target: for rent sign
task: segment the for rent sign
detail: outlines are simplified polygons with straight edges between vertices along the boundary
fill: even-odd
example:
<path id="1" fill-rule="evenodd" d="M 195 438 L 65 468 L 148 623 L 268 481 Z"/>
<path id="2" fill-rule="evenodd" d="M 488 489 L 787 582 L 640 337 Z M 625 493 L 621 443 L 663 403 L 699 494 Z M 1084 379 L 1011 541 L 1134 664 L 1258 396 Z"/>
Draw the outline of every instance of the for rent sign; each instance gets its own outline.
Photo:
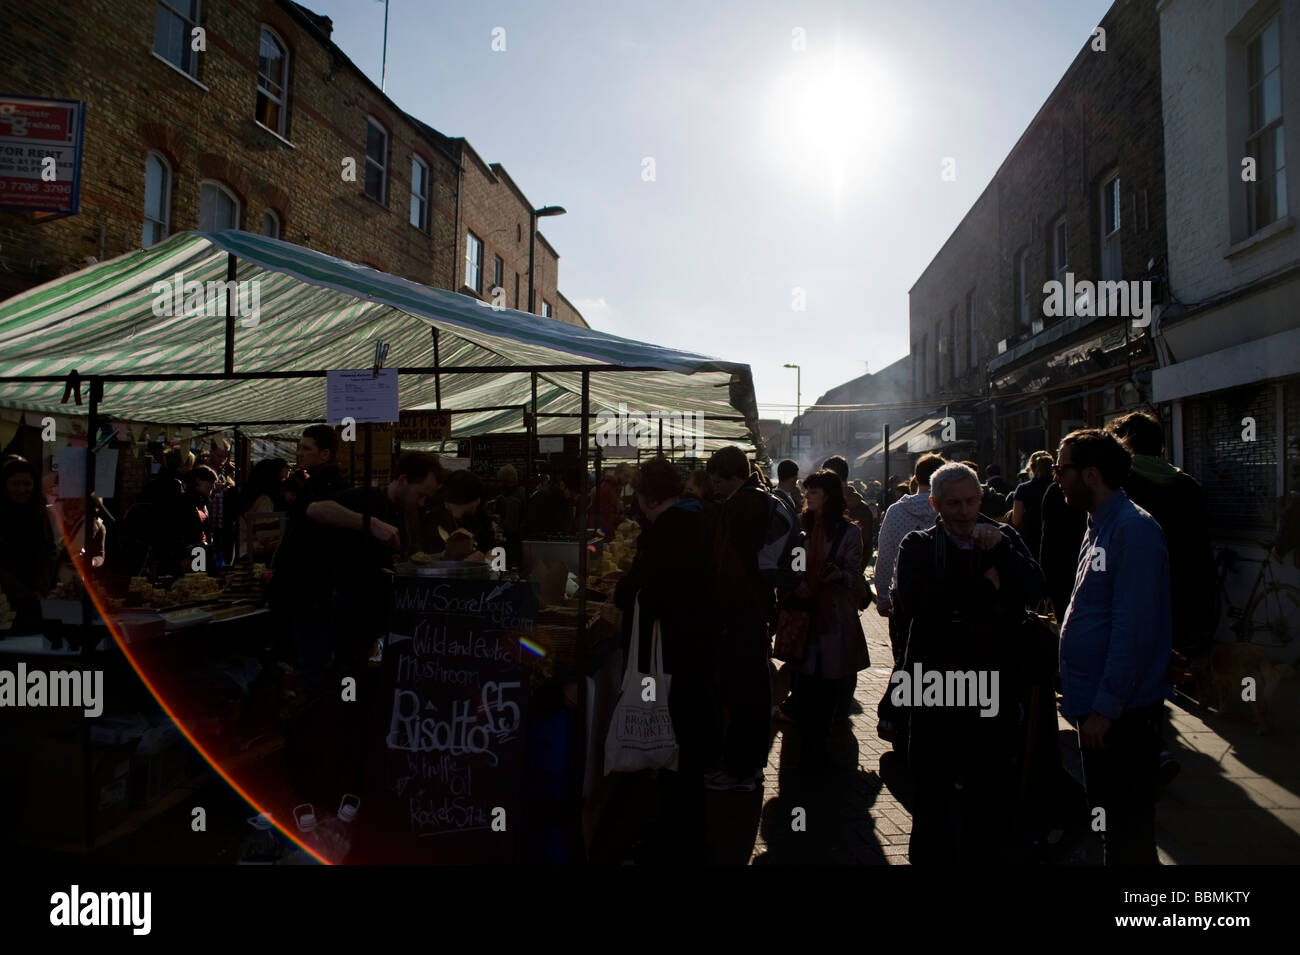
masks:
<path id="1" fill-rule="evenodd" d="M 77 101 L 31 99 L 0 94 L 0 208 L 8 210 L 74 214 L 78 211 L 85 104 Z"/>

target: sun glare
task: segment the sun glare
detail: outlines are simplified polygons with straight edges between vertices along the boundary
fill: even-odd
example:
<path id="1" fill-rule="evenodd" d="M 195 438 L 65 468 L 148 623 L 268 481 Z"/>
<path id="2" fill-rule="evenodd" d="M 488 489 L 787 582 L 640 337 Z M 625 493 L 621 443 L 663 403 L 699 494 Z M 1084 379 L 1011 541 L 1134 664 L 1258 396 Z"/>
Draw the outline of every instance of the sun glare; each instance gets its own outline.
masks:
<path id="1" fill-rule="evenodd" d="M 878 156 L 894 142 L 899 110 L 899 88 L 882 66 L 864 56 L 836 48 L 834 53 L 820 58 L 811 52 L 795 56 L 795 62 L 775 79 L 766 106 L 771 148 L 783 167 L 819 193 L 830 195 L 837 209 L 846 192 L 856 191 L 871 175 Z"/>

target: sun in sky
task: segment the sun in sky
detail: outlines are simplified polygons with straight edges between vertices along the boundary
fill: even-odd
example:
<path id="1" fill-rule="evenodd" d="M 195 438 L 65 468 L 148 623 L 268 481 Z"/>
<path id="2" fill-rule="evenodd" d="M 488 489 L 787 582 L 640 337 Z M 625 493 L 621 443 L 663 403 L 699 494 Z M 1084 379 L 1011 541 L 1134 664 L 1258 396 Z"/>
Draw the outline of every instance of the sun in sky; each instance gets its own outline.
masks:
<path id="1" fill-rule="evenodd" d="M 793 51 L 788 65 L 776 74 L 764 103 L 769 153 L 780 167 L 816 195 L 828 199 L 836 215 L 847 196 L 861 189 L 877 170 L 884 151 L 896 145 L 902 108 L 901 85 L 884 58 L 837 37 L 829 50 L 819 53 L 810 40 L 806 51 Z"/>

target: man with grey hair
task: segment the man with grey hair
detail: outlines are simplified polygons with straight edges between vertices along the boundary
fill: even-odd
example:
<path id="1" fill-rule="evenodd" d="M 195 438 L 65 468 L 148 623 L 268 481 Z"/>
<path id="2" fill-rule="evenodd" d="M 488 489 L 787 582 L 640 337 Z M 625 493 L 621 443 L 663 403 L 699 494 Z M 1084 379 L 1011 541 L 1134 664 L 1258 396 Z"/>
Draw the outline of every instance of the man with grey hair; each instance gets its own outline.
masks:
<path id="1" fill-rule="evenodd" d="M 1022 643 L 1027 610 L 1038 602 L 1043 590 L 1041 571 L 1014 529 L 980 514 L 983 493 L 976 473 L 965 465 L 949 462 L 930 475 L 930 505 L 939 516 L 932 527 L 907 534 L 899 549 L 894 612 L 899 633 L 907 641 L 899 669 L 890 680 L 898 691 L 905 681 L 924 682 L 927 691 L 895 692 L 894 703 L 910 709 L 909 758 L 917 788 L 909 853 L 913 864 L 988 863 L 997 859 L 1015 788 L 1011 767 L 1017 752 L 1020 673 L 1027 653 Z M 966 694 L 948 699 L 941 687 L 954 688 L 973 674 L 982 683 L 978 706 Z M 939 693 L 931 694 L 937 674 Z"/>

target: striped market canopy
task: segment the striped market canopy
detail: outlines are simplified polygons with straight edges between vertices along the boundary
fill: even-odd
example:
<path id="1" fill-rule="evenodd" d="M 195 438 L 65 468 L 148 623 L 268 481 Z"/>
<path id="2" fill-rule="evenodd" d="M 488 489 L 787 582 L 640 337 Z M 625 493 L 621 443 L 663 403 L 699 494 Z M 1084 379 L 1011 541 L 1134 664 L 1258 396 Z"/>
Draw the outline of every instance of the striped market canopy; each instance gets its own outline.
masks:
<path id="1" fill-rule="evenodd" d="M 749 366 L 661 347 L 482 302 L 471 297 L 423 285 L 272 238 L 232 230 L 214 233 L 182 232 L 157 245 L 82 270 L 0 302 L 0 378 L 69 375 L 213 374 L 224 371 L 226 318 L 222 293 L 205 312 L 178 282 L 225 282 L 230 254 L 236 257 L 237 296 L 233 371 L 258 373 L 371 368 L 377 339 L 390 345 L 385 368 L 421 368 L 435 365 L 432 329 L 438 329 L 439 368 L 590 365 L 590 410 L 593 417 L 601 411 L 703 415 L 706 451 L 734 442 L 749 451 L 757 445 L 757 407 Z M 252 380 L 107 381 L 99 410 L 113 419 L 204 427 L 240 424 L 252 435 L 297 433 L 282 422 L 325 421 L 326 384 L 324 377 Z M 518 410 L 454 413 L 459 409 L 526 404 L 532 397 L 528 371 L 439 374 L 443 409 L 451 410 L 454 437 L 525 431 Z M 87 406 L 62 403 L 63 383 L 0 380 L 0 408 L 83 415 Z M 539 413 L 576 414 L 582 410 L 580 372 L 539 372 L 537 397 Z M 434 375 L 404 374 L 399 377 L 399 405 L 404 411 L 435 408 Z M 577 419 L 538 417 L 539 435 L 577 433 Z"/>

